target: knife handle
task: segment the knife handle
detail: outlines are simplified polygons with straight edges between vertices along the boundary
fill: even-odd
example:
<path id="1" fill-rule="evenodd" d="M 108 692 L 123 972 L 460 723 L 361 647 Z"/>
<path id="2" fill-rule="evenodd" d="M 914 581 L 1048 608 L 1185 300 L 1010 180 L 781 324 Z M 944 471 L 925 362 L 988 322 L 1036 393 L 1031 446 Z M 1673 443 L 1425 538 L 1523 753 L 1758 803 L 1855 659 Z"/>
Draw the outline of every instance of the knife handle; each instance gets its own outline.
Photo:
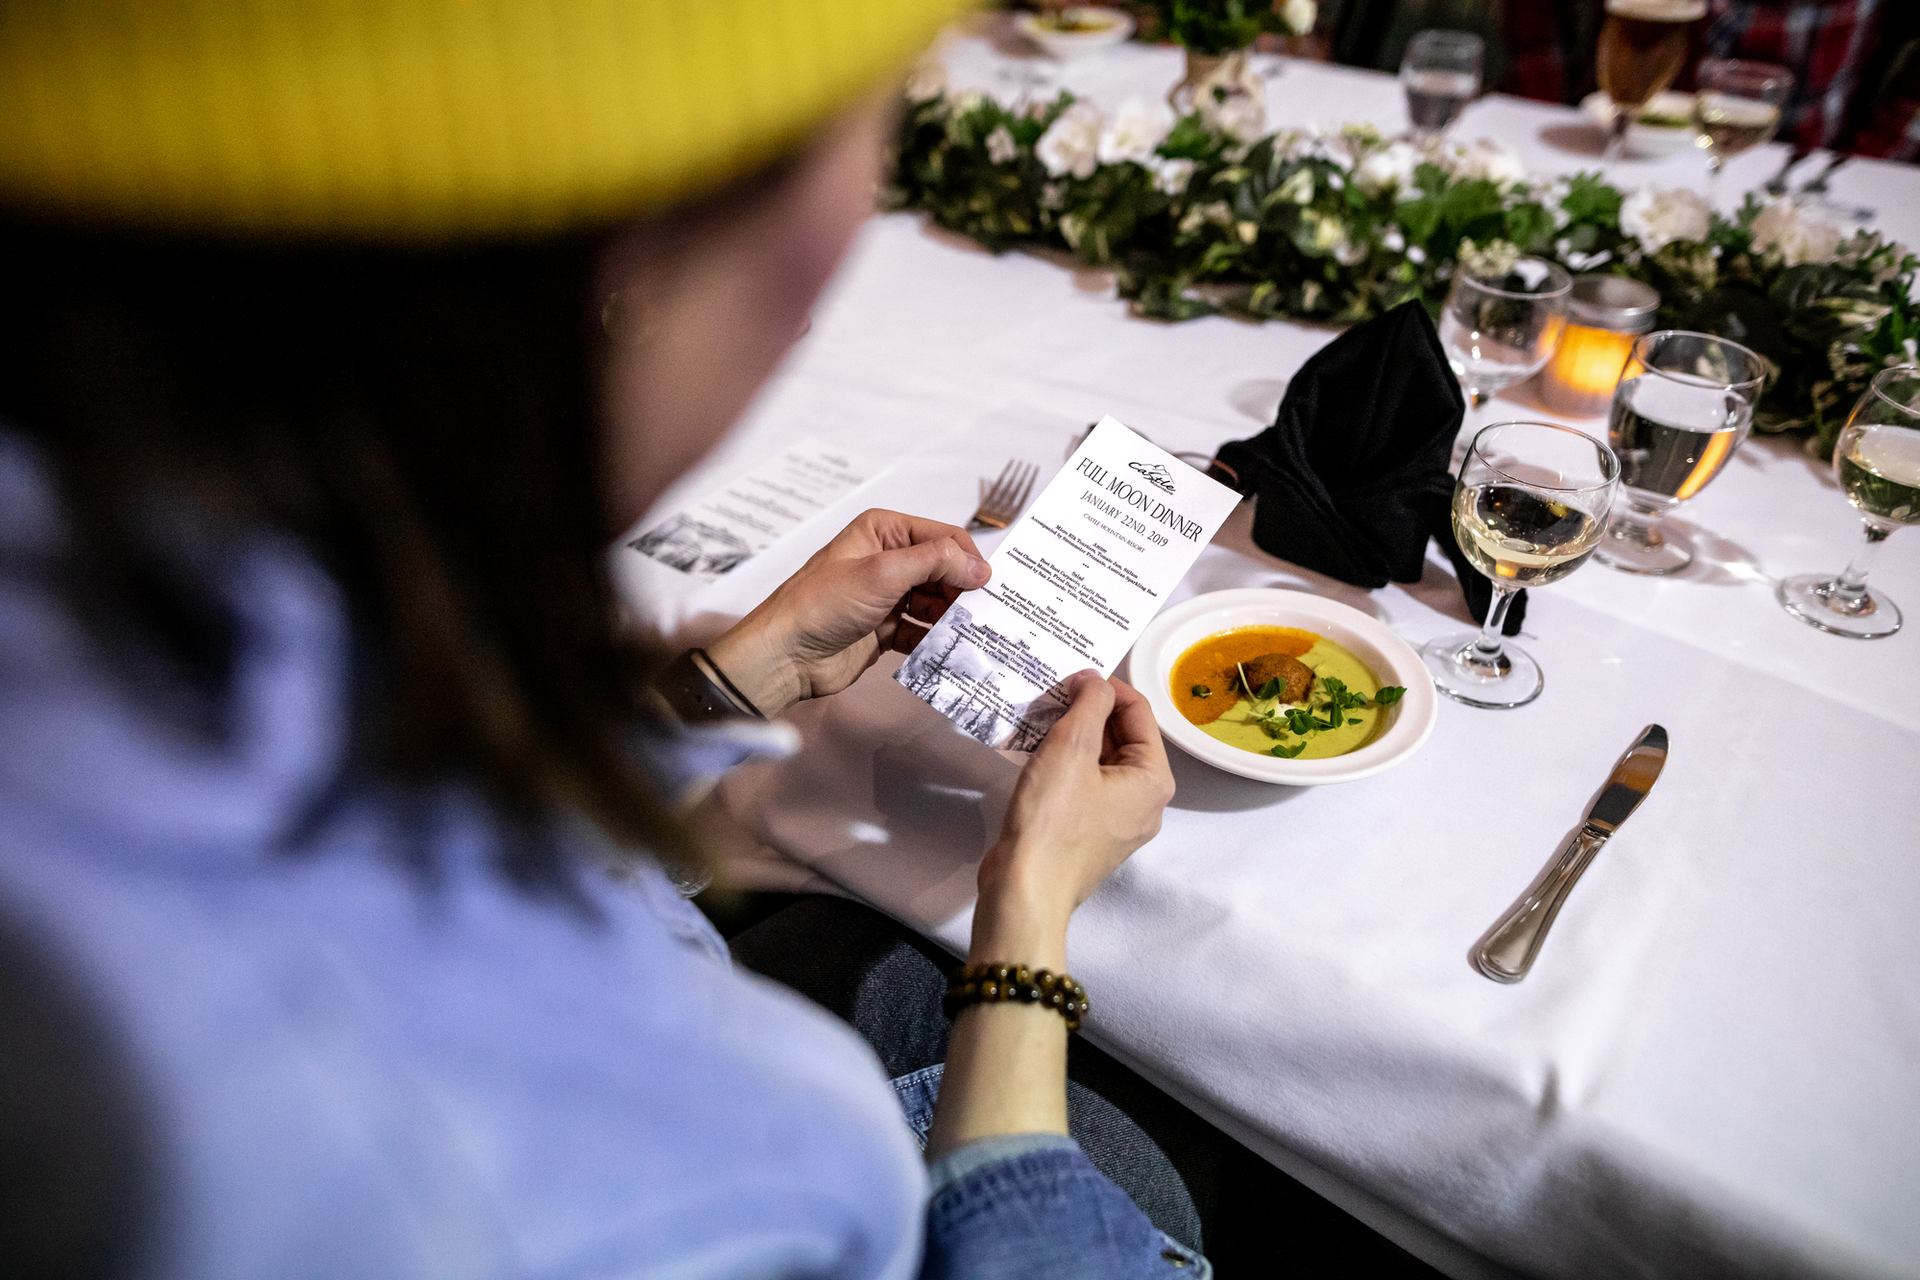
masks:
<path id="1" fill-rule="evenodd" d="M 1484 976 L 1501 983 L 1517 983 L 1527 975 L 1562 904 L 1607 838 L 1606 834 L 1584 824 L 1548 869 L 1513 908 L 1485 936 L 1472 953 L 1473 964 Z"/>

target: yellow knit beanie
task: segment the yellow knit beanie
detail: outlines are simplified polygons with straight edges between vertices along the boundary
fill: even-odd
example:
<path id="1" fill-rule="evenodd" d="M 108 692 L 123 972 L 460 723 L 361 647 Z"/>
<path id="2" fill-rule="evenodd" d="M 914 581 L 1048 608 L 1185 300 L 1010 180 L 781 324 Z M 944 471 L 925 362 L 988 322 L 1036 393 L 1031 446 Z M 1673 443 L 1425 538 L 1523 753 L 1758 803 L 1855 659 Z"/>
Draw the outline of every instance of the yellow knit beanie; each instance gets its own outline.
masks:
<path id="1" fill-rule="evenodd" d="M 962 0 L 0 0 L 0 203 L 72 216 L 176 228 L 410 240 L 529 234 L 617 218 L 737 175 L 792 145 L 843 105 L 902 69 Z"/>

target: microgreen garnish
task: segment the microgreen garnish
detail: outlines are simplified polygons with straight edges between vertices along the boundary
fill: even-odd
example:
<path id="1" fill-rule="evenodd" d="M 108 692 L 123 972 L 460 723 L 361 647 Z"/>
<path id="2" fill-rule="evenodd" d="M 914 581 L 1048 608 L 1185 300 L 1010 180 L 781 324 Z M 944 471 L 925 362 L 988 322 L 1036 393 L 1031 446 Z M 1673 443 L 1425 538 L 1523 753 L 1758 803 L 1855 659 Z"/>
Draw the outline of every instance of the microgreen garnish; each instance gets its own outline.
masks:
<path id="1" fill-rule="evenodd" d="M 1275 699 L 1284 691 L 1284 683 L 1276 677 L 1265 682 L 1254 692 L 1242 664 L 1235 663 L 1240 685 L 1255 704 L 1248 719 L 1275 740 L 1289 735 L 1297 740 L 1290 744 L 1277 742 L 1269 748 L 1269 754 L 1281 758 L 1296 758 L 1305 748 L 1308 735 L 1365 723 L 1355 712 L 1370 706 L 1388 706 L 1402 699 L 1404 687 L 1388 686 L 1370 696 L 1350 689 L 1341 679 L 1331 676 L 1318 677 L 1307 705 L 1286 707 L 1257 705 Z"/>
<path id="2" fill-rule="evenodd" d="M 1209 686 L 1202 684 L 1196 684 L 1191 687 L 1190 692 L 1191 696 L 1204 699 L 1211 696 L 1212 691 Z"/>

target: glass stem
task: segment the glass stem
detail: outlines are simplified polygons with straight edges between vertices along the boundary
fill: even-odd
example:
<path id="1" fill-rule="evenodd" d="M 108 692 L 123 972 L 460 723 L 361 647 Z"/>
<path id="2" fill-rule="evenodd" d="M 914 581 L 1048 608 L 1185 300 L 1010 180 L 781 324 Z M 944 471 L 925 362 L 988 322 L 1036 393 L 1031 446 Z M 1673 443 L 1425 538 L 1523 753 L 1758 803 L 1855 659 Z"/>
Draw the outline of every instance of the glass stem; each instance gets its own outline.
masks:
<path id="1" fill-rule="evenodd" d="M 1616 106 L 1607 141 L 1602 158 L 1603 162 L 1611 162 L 1620 159 L 1624 153 L 1627 136 L 1632 120 L 1632 114 L 1624 108 Z"/>
<path id="2" fill-rule="evenodd" d="M 1857 603 L 1865 593 L 1865 581 L 1879 545 L 1890 536 L 1891 530 L 1871 522 L 1865 522 L 1866 542 L 1854 556 L 1843 571 L 1831 584 L 1831 593 L 1840 599 L 1843 605 Z"/>
<path id="3" fill-rule="evenodd" d="M 1717 207 L 1717 197 L 1724 161 L 1717 149 L 1709 148 L 1707 152 L 1708 185 L 1707 200 L 1710 209 Z"/>
<path id="4" fill-rule="evenodd" d="M 1641 547 L 1658 546 L 1662 540 L 1654 528 L 1655 515 L 1629 499 L 1628 503 L 1618 509 L 1609 531 L 1612 536 Z"/>
<path id="5" fill-rule="evenodd" d="M 1506 616 L 1514 594 L 1514 587 L 1491 581 L 1493 595 L 1481 631 L 1473 645 L 1476 664 L 1496 667 L 1503 653 L 1504 638 L 1502 633 Z"/>

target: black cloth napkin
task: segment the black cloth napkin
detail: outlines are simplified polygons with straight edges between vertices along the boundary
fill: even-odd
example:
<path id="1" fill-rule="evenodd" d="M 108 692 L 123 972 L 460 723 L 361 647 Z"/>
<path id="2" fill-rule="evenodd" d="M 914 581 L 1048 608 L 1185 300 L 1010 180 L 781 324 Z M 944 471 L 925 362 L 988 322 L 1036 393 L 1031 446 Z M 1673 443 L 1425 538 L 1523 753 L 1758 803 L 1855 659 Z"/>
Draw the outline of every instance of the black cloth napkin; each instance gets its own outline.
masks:
<path id="1" fill-rule="evenodd" d="M 1436 538 L 1452 563 L 1473 618 L 1483 621 L 1492 597 L 1492 586 L 1462 555 L 1450 530 L 1451 451 L 1466 405 L 1428 314 L 1412 301 L 1347 330 L 1312 356 L 1291 380 L 1273 426 L 1256 436 L 1221 446 L 1209 472 L 1254 500 L 1253 539 L 1264 551 L 1368 590 L 1420 578 L 1428 536 Z M 1506 616 L 1505 634 L 1517 634 L 1525 614 L 1525 592 L 1520 592 Z"/>

